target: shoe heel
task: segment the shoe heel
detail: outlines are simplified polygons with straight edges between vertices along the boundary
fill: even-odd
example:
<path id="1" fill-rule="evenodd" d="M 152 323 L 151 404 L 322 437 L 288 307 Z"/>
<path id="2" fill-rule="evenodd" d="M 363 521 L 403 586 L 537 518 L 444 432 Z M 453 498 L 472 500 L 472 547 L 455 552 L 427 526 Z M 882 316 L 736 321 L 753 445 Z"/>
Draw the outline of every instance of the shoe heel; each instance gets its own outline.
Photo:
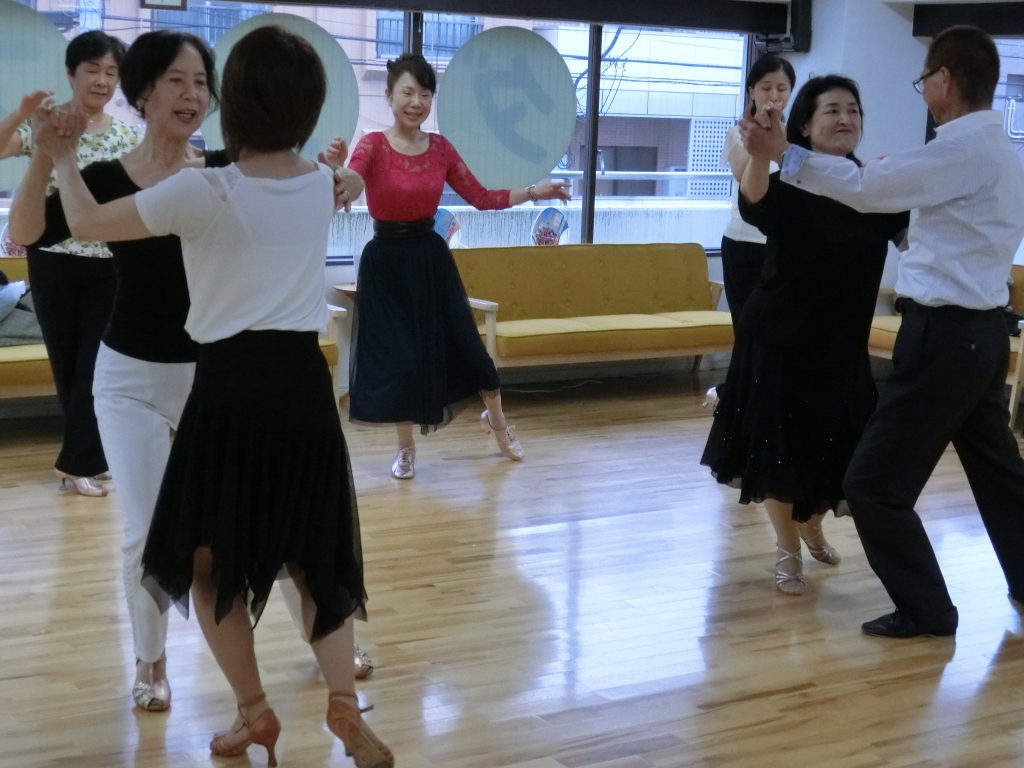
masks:
<path id="1" fill-rule="evenodd" d="M 512 461 L 522 461 L 525 454 L 518 437 L 517 428 L 509 425 L 502 429 L 494 429 L 489 420 L 488 412 L 486 409 L 481 413 L 480 422 L 483 432 L 493 435 L 501 452 Z"/>
<path id="2" fill-rule="evenodd" d="M 60 470 L 54 469 L 55 473 L 61 480 L 61 491 L 68 490 L 73 489 L 77 494 L 90 497 L 103 497 L 107 496 L 107 489 L 102 486 L 92 477 L 79 477 L 71 475 Z"/>
<path id="3" fill-rule="evenodd" d="M 268 767 L 275 768 L 278 764 L 276 754 L 276 744 L 280 735 L 281 725 L 273 710 L 268 708 L 250 722 L 242 712 L 243 704 L 238 709 L 243 724 L 233 731 L 227 731 L 216 734 L 210 742 L 210 753 L 218 757 L 233 757 L 242 755 L 252 743 L 266 748 L 268 756 Z M 235 743 L 229 743 L 229 739 L 242 731 L 247 728 L 248 734 Z M 243 706 L 250 707 L 265 700 L 265 695 L 251 704 Z"/>
<path id="4" fill-rule="evenodd" d="M 342 693 L 331 695 L 328 702 L 326 723 L 330 731 L 343 743 L 346 755 L 352 757 L 356 768 L 394 768 L 394 756 L 363 720 L 354 694 Z"/>

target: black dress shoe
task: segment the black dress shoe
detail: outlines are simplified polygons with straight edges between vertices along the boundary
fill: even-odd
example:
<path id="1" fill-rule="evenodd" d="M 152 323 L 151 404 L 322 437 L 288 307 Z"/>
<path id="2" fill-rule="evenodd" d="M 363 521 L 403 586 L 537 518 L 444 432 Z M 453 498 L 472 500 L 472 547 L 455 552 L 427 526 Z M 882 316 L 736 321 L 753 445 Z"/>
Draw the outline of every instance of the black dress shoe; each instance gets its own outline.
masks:
<path id="1" fill-rule="evenodd" d="M 862 629 L 865 634 L 875 636 L 897 638 L 909 638 L 922 636 L 929 637 L 943 637 L 955 635 L 958 622 L 958 615 L 955 608 L 940 617 L 927 623 L 919 622 L 907 614 L 898 610 L 863 624 Z"/>

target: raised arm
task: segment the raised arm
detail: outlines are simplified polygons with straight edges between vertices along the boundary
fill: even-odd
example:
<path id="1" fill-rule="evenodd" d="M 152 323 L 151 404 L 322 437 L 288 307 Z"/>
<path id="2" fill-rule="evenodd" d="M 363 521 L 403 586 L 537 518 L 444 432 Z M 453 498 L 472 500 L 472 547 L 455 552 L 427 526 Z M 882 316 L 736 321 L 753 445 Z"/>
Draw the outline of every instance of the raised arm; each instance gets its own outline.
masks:
<path id="1" fill-rule="evenodd" d="M 538 184 L 534 184 L 522 189 L 514 189 L 509 191 L 509 203 L 514 206 L 529 200 L 535 201 L 556 199 L 566 202 L 571 200 L 571 185 L 567 182 L 546 182 Z"/>
<path id="2" fill-rule="evenodd" d="M 0 120 L 0 160 L 20 155 L 23 150 L 22 140 L 17 132 L 18 126 L 32 116 L 36 109 L 43 105 L 52 95 L 52 91 L 39 90 L 22 97 L 18 107 Z"/>
<path id="3" fill-rule="evenodd" d="M 725 145 L 723 149 L 723 158 L 729 166 L 736 181 L 741 182 L 743 177 L 743 173 L 750 159 L 750 155 L 742 144 L 738 130 L 730 129 L 727 133 Z"/>
<path id="4" fill-rule="evenodd" d="M 14 242 L 23 245 L 33 244 L 42 237 L 46 224 L 46 194 L 53 168 L 52 159 L 44 152 L 35 152 L 28 169 L 21 181 L 12 201 L 9 216 L 9 235 Z"/>
<path id="5" fill-rule="evenodd" d="M 84 125 L 84 116 L 55 109 L 50 120 L 33 121 L 34 140 L 41 151 L 51 156 L 58 175 L 58 187 L 65 214 L 72 236 L 77 239 L 109 242 L 147 238 L 152 236 L 139 215 L 133 195 L 99 205 L 85 183 L 78 168 L 75 149 Z"/>

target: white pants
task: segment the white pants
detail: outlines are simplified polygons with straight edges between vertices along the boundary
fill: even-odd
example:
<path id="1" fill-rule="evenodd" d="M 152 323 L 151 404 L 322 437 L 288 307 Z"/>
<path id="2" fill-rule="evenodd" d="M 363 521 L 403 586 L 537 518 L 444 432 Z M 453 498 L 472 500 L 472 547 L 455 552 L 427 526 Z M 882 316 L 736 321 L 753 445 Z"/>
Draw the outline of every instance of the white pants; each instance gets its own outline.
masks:
<path id="1" fill-rule="evenodd" d="M 154 363 L 126 356 L 101 343 L 96 362 L 93 385 L 94 405 L 103 447 L 116 488 L 124 524 L 122 543 L 124 587 L 133 634 L 135 657 L 144 662 L 154 662 L 163 655 L 167 631 L 167 618 L 142 584 L 141 560 L 170 449 L 171 430 L 176 428 L 192 385 L 195 363 Z"/>

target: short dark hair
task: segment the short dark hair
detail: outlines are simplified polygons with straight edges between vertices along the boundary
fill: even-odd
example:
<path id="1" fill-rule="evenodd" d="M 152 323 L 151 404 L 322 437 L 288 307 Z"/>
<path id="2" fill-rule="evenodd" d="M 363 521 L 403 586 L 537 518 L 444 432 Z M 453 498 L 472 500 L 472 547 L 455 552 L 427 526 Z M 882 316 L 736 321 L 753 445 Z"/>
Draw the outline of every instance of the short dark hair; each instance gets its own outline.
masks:
<path id="1" fill-rule="evenodd" d="M 396 59 L 387 61 L 387 91 L 391 92 L 396 82 L 403 74 L 408 73 L 423 87 L 435 95 L 437 86 L 436 75 L 433 68 L 422 55 L 410 53 L 404 53 Z"/>
<path id="2" fill-rule="evenodd" d="M 126 51 L 126 46 L 121 40 L 98 30 L 93 30 L 81 34 L 72 39 L 68 44 L 65 53 L 65 67 L 68 73 L 73 75 L 80 64 L 87 61 L 97 60 L 108 54 L 112 55 L 120 70 Z"/>
<path id="3" fill-rule="evenodd" d="M 154 84 L 167 70 L 184 47 L 189 45 L 198 52 L 203 60 L 212 107 L 218 103 L 214 54 L 205 41 L 190 33 L 168 30 L 157 30 L 142 34 L 130 46 L 125 56 L 121 78 L 121 88 L 127 102 L 144 118 L 144 99 Z"/>
<path id="4" fill-rule="evenodd" d="M 786 59 L 775 54 L 766 54 L 759 58 L 751 67 L 747 75 L 745 87 L 747 92 L 767 75 L 774 72 L 783 71 L 790 83 L 791 88 L 795 87 L 796 77 L 795 71 L 791 63 Z"/>
<path id="5" fill-rule="evenodd" d="M 225 63 L 222 84 L 221 126 L 227 152 L 236 161 L 241 150 L 272 151 L 301 148 L 315 129 L 326 96 L 327 80 L 322 61 L 310 43 L 304 38 L 279 26 L 268 26 L 255 29 L 244 36 L 234 45 Z"/>
<path id="6" fill-rule="evenodd" d="M 854 97 L 863 120 L 864 113 L 858 85 L 854 80 L 838 74 L 831 74 L 823 76 L 815 77 L 807 81 L 797 93 L 791 105 L 789 119 L 786 124 L 787 141 L 811 150 L 810 138 L 803 134 L 803 129 L 812 118 L 817 107 L 817 99 L 829 90 L 838 89 L 846 90 Z M 851 159 L 855 159 L 851 154 Z"/>
<path id="7" fill-rule="evenodd" d="M 957 86 L 961 99 L 974 108 L 986 108 L 991 106 L 1000 72 L 1000 60 L 998 51 L 991 37 L 978 27 L 959 25 L 944 29 L 934 38 L 928 50 L 925 61 L 925 69 L 929 72 L 946 67 Z"/>

